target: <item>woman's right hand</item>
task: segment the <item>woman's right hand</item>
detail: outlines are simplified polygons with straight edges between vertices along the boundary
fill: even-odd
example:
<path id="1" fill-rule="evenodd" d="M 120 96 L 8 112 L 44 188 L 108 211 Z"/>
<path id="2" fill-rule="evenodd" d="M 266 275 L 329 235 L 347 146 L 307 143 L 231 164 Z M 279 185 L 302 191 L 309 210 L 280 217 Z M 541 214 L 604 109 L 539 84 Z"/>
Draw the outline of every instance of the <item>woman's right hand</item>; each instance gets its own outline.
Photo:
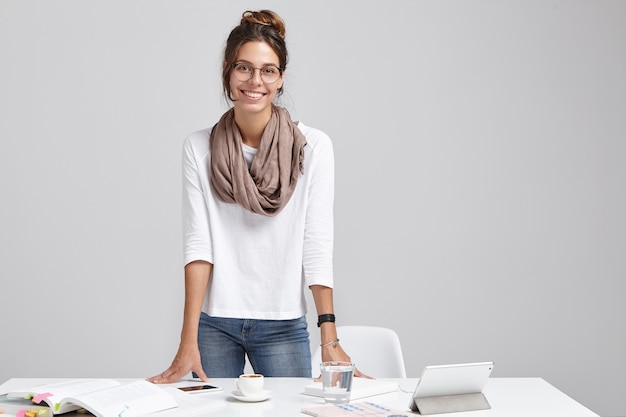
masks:
<path id="1" fill-rule="evenodd" d="M 201 380 L 205 382 L 209 380 L 202 367 L 200 354 L 197 345 L 190 346 L 181 344 L 175 357 L 168 369 L 161 373 L 147 379 L 147 381 L 158 384 L 167 383 L 173 383 L 179 380 L 190 372 L 194 372 Z"/>

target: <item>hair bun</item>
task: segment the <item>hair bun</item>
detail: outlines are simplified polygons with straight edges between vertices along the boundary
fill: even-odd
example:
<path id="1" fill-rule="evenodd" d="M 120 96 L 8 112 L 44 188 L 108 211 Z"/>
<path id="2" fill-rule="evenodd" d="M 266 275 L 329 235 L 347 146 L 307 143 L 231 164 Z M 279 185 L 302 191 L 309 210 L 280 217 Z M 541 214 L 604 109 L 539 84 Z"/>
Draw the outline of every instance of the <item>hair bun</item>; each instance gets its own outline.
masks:
<path id="1" fill-rule="evenodd" d="M 266 26 L 270 26 L 277 31 L 281 38 L 285 39 L 285 25 L 283 20 L 275 13 L 269 10 L 262 10 L 258 11 L 245 11 L 242 15 L 241 24 L 258 24 Z"/>

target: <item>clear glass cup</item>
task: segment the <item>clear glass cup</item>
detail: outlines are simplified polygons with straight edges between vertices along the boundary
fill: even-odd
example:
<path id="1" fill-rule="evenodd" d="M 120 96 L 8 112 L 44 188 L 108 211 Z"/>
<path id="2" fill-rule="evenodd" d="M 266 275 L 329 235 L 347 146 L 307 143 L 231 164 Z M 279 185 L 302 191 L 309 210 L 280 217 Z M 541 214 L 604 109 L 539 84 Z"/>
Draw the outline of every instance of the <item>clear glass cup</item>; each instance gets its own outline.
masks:
<path id="1" fill-rule="evenodd" d="M 330 362 L 322 362 L 320 366 L 322 379 L 323 395 L 326 404 L 349 404 L 354 371 L 354 364 L 347 362 L 342 362 L 332 361 Z"/>

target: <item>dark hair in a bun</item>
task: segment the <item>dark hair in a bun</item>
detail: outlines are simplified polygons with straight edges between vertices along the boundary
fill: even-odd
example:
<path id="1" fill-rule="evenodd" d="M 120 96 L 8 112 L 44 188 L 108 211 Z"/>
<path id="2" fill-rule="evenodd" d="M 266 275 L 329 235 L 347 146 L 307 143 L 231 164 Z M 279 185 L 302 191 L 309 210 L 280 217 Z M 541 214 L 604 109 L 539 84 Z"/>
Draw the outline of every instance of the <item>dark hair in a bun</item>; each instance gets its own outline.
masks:
<path id="1" fill-rule="evenodd" d="M 265 42 L 271 47 L 278 57 L 279 61 L 279 65 L 283 70 L 287 67 L 288 56 L 285 39 L 285 25 L 283 20 L 275 13 L 269 10 L 262 10 L 258 11 L 244 11 L 239 25 L 232 30 L 227 40 L 224 52 L 224 62 L 222 76 L 223 88 L 226 98 L 232 101 L 230 86 L 230 73 L 233 65 L 236 61 L 240 47 L 248 42 Z M 277 95 L 281 95 L 283 91 L 282 87 L 277 91 Z"/>
<path id="2" fill-rule="evenodd" d="M 283 20 L 275 13 L 269 10 L 263 10 L 259 11 L 247 11 L 243 13 L 240 25 L 249 24 L 259 24 L 267 26 L 274 28 L 281 38 L 285 40 L 285 25 Z"/>

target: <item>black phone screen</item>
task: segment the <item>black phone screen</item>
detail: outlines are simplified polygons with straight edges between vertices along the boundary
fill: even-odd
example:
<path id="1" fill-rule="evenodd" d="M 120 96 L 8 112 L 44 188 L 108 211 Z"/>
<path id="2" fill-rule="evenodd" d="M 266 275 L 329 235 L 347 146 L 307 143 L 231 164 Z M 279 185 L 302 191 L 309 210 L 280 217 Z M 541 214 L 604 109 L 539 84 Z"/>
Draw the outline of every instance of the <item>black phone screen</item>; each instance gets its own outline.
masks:
<path id="1" fill-rule="evenodd" d="M 186 392 L 200 391 L 207 390 L 218 389 L 220 388 L 210 385 L 196 385 L 198 386 L 193 386 L 179 387 L 179 389 Z"/>

